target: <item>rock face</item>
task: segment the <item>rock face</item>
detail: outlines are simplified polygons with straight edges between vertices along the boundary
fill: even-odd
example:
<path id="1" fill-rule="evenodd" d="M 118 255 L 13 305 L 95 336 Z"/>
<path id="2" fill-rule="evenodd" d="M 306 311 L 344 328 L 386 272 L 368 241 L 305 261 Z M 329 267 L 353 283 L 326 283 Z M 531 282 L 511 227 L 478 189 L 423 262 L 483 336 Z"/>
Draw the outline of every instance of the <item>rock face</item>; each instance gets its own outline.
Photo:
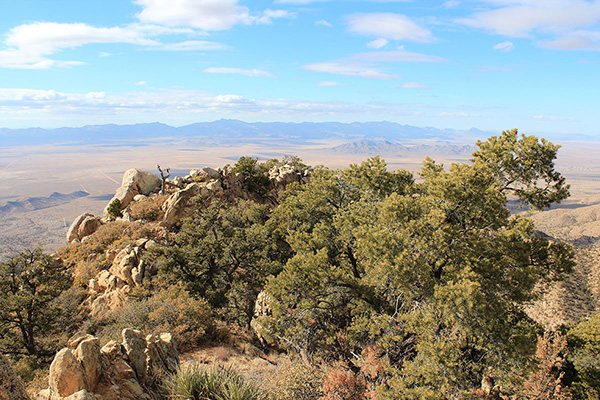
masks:
<path id="1" fill-rule="evenodd" d="M 14 371 L 8 359 L 4 355 L 0 354 L 0 400 L 30 400 L 23 385 L 19 378 Z"/>
<path id="2" fill-rule="evenodd" d="M 67 241 L 70 243 L 76 240 L 80 241 L 84 238 L 92 234 L 99 228 L 102 223 L 99 218 L 89 213 L 84 213 L 75 219 L 69 228 L 67 232 Z"/>
<path id="3" fill-rule="evenodd" d="M 295 182 L 303 183 L 307 183 L 309 179 L 309 175 L 307 170 L 303 170 L 285 163 L 284 165 L 271 168 L 269 171 L 269 177 L 271 181 L 271 184 L 274 189 L 279 192 L 283 191 L 288 184 Z"/>
<path id="4" fill-rule="evenodd" d="M 142 258 L 143 252 L 148 248 L 156 244 L 154 241 L 146 239 L 140 239 L 133 245 L 128 245 L 115 254 L 111 252 L 106 254 L 107 259 L 112 261 L 112 265 L 108 270 L 104 270 L 97 274 L 95 278 L 90 279 L 88 286 L 91 297 L 89 298 L 90 306 L 90 315 L 95 316 L 103 314 L 109 311 L 121 308 L 125 303 L 128 295 L 132 288 L 142 286 L 156 275 L 158 268 L 154 265 L 148 265 Z"/>
<path id="5" fill-rule="evenodd" d="M 259 293 L 255 302 L 254 315 L 252 319 L 250 324 L 255 333 L 263 346 L 267 343 L 264 336 L 264 330 L 262 325 L 260 319 L 264 317 L 272 316 L 272 308 L 270 304 L 273 298 L 264 290 Z"/>
<path id="6" fill-rule="evenodd" d="M 190 203 L 194 197 L 199 195 L 201 191 L 201 186 L 197 183 L 191 183 L 185 187 L 185 188 L 174 193 L 162 204 L 162 209 L 165 213 L 163 221 L 163 224 L 167 226 L 171 226 L 181 219 L 189 215 L 193 210 L 193 208 L 189 207 Z"/>
<path id="7" fill-rule="evenodd" d="M 122 345 L 112 341 L 100 348 L 98 339 L 90 335 L 79 335 L 70 339 L 67 347 L 58 352 L 50 368 L 49 387 L 38 395 L 38 399 L 55 400 L 149 400 L 153 398 L 146 388 L 158 382 L 167 373 L 175 373 L 179 365 L 179 357 L 171 335 L 167 333 L 159 335 L 149 335 L 145 337 L 138 330 L 126 329 L 122 332 L 123 340 Z M 16 397 L 13 399 L 27 399 L 27 397 Z"/>
<path id="8" fill-rule="evenodd" d="M 125 209 L 134 198 L 137 195 L 148 195 L 161 186 L 161 179 L 157 176 L 148 172 L 136 169 L 130 169 L 125 172 L 122 179 L 121 187 L 118 188 L 115 194 L 108 204 L 104 211 L 104 215 L 107 215 L 108 206 L 117 198 L 121 203 L 121 209 Z"/>

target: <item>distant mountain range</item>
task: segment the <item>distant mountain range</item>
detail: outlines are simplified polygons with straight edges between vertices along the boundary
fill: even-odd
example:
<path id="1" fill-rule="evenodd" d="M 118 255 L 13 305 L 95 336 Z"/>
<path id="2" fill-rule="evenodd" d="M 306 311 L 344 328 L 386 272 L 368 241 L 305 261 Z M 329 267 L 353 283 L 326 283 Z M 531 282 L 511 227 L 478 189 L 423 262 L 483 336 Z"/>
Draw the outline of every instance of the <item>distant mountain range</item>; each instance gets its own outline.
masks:
<path id="1" fill-rule="evenodd" d="M 174 127 L 160 123 L 146 123 L 130 125 L 92 125 L 76 128 L 45 129 L 41 128 L 16 129 L 0 128 L 0 147 L 39 144 L 89 144 L 123 144 L 133 142 L 139 144 L 145 140 L 150 141 L 170 138 L 207 139 L 214 143 L 247 142 L 257 142 L 273 140 L 285 140 L 291 143 L 305 143 L 317 140 L 338 139 L 351 141 L 364 140 L 412 141 L 417 140 L 451 141 L 472 142 L 473 138 L 485 138 L 492 134 L 474 128 L 466 131 L 428 127 L 417 127 L 390 122 L 341 123 L 333 122 L 313 123 L 309 122 L 297 123 L 283 123 L 279 122 L 263 123 L 249 123 L 237 120 L 222 120 L 198 123 L 180 127 Z"/>
<path id="2" fill-rule="evenodd" d="M 430 145 L 426 144 L 416 145 L 405 145 L 397 142 L 393 142 L 386 140 L 360 140 L 332 147 L 330 150 L 336 153 L 351 154 L 360 154 L 401 155 L 417 153 L 455 155 L 470 155 L 476 150 L 476 146 L 466 145 L 440 144 Z"/>
<path id="3" fill-rule="evenodd" d="M 9 201 L 0 207 L 0 217 L 1 217 L 7 214 L 18 212 L 25 212 L 43 209 L 53 207 L 67 203 L 78 198 L 89 196 L 89 193 L 82 191 L 76 191 L 68 194 L 63 194 L 55 192 L 46 197 L 29 197 L 21 200 L 13 201 Z"/>

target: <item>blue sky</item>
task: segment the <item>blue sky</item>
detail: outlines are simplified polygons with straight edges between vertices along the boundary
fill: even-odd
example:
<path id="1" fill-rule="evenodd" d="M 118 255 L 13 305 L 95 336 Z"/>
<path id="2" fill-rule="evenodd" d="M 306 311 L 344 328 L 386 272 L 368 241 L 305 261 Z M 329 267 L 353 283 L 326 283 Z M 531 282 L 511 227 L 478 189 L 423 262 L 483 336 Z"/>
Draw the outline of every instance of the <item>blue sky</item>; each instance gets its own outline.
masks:
<path id="1" fill-rule="evenodd" d="M 600 0 L 475 0 L 423 1 L 293 0 L 255 1 L 233 0 L 0 0 L 0 127 L 52 127 L 110 123 L 162 122 L 177 126 L 229 117 L 249 121 L 391 121 L 419 126 L 499 131 L 516 127 L 527 133 L 579 133 L 596 136 L 599 124 L 600 54 Z"/>

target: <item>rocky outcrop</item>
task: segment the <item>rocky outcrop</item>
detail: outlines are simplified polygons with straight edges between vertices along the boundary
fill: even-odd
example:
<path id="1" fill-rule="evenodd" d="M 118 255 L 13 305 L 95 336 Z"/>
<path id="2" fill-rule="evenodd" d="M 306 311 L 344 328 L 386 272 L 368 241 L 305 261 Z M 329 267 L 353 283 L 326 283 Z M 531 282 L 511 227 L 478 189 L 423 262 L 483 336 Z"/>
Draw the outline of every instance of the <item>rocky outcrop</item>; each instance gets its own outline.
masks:
<path id="1" fill-rule="evenodd" d="M 38 395 L 38 399 L 51 400 L 151 400 L 152 396 L 146 389 L 158 385 L 162 376 L 176 371 L 179 365 L 179 357 L 171 334 L 151 335 L 144 336 L 141 332 L 131 329 L 125 329 L 122 333 L 123 343 L 112 341 L 100 348 L 98 339 L 90 335 L 84 334 L 71 338 L 68 343 L 68 347 L 59 351 L 51 364 L 49 376 L 49 387 Z"/>
<path id="2" fill-rule="evenodd" d="M 89 213 L 84 213 L 75 219 L 69 228 L 67 232 L 67 241 L 70 243 L 76 240 L 80 241 L 84 238 L 94 233 L 102 224 L 101 219 Z"/>
<path id="3" fill-rule="evenodd" d="M 14 371 L 8 359 L 4 355 L 0 354 L 0 400 L 29 400 L 29 396 L 27 394 L 24 386 Z"/>
<path id="4" fill-rule="evenodd" d="M 266 341 L 264 328 L 261 322 L 261 318 L 272 316 L 273 313 L 271 303 L 273 298 L 264 290 L 259 293 L 255 302 L 254 315 L 250 323 L 251 327 L 254 331 L 262 345 L 266 345 Z"/>
<path id="5" fill-rule="evenodd" d="M 136 195 L 142 195 L 146 196 L 161 187 L 161 179 L 157 176 L 148 172 L 136 169 L 130 169 L 124 173 L 121 186 L 117 189 L 115 194 L 108 204 L 104 211 L 104 215 L 106 216 L 108 207 L 114 200 L 118 199 L 120 202 L 122 210 L 126 208 Z"/>
<path id="6" fill-rule="evenodd" d="M 194 208 L 190 207 L 193 198 L 197 196 L 201 193 L 201 186 L 197 183 L 190 183 L 185 188 L 174 193 L 163 203 L 162 208 L 164 212 L 163 224 L 170 227 L 171 226 L 181 219 L 188 216 L 192 213 Z"/>
<path id="7" fill-rule="evenodd" d="M 271 168 L 268 173 L 272 188 L 279 192 L 283 191 L 288 184 L 295 182 L 303 183 L 307 183 L 309 179 L 309 171 L 305 169 L 301 169 L 297 167 L 292 166 L 288 164 L 284 164 L 284 165 Z"/>
<path id="8" fill-rule="evenodd" d="M 106 256 L 109 261 L 112 261 L 111 267 L 107 270 L 102 271 L 89 281 L 88 287 L 91 297 L 89 298 L 90 306 L 90 314 L 93 316 L 98 316 L 120 308 L 125 304 L 128 295 L 132 288 L 143 286 L 145 282 L 150 280 L 157 274 L 157 267 L 146 263 L 142 258 L 142 254 L 147 249 L 157 244 L 153 240 L 141 238 L 133 245 L 128 245 L 116 253 L 111 252 L 107 252 Z"/>

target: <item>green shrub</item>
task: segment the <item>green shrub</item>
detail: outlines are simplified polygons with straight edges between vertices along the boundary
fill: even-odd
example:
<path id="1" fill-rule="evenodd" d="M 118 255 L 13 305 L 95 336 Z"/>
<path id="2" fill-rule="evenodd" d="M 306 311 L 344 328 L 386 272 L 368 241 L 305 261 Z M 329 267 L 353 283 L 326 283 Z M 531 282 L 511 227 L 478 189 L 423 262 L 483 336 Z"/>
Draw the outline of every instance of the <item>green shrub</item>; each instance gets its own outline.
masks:
<path id="1" fill-rule="evenodd" d="M 282 363 L 269 381 L 264 382 L 264 386 L 272 399 L 299 400 L 319 400 L 323 395 L 322 389 L 325 379 L 325 374 L 317 365 L 308 365 L 298 360 L 293 360 L 288 363 Z"/>
<path id="2" fill-rule="evenodd" d="M 129 207 L 131 217 L 135 220 L 139 220 L 141 219 L 150 221 L 154 221 L 159 219 L 163 217 L 162 205 L 169 196 L 163 195 L 159 195 L 152 198 L 145 199 L 140 201 L 132 202 Z"/>
<path id="3" fill-rule="evenodd" d="M 107 209 L 107 213 L 109 218 L 113 220 L 114 220 L 119 217 L 122 217 L 121 205 L 121 201 L 118 199 L 114 199 L 109 205 Z"/>
<path id="4" fill-rule="evenodd" d="M 118 337 L 123 328 L 132 328 L 137 329 L 147 334 L 152 333 L 171 332 L 179 350 L 184 352 L 195 348 L 204 341 L 212 339 L 215 329 L 215 325 L 212 310 L 204 299 L 191 297 L 188 292 L 176 286 L 172 286 L 162 290 L 150 297 L 139 300 L 129 300 L 121 310 L 114 312 L 112 316 L 96 322 L 90 329 L 92 333 L 96 334 L 103 342 Z"/>
<path id="5" fill-rule="evenodd" d="M 267 192 L 270 180 L 266 174 L 267 170 L 264 164 L 259 164 L 257 159 L 250 157 L 242 156 L 238 161 L 233 168 L 233 172 L 240 173 L 244 176 L 244 181 L 248 190 L 261 196 L 264 196 Z"/>
<path id="6" fill-rule="evenodd" d="M 266 399 L 265 394 L 260 391 L 257 387 L 248 382 L 240 375 L 232 370 L 214 366 L 208 369 L 203 369 L 199 365 L 195 364 L 179 370 L 180 371 L 168 378 L 164 384 L 164 388 L 168 395 L 173 398 L 177 398 L 199 400 L 209 399 L 214 400 L 259 400 Z"/>

